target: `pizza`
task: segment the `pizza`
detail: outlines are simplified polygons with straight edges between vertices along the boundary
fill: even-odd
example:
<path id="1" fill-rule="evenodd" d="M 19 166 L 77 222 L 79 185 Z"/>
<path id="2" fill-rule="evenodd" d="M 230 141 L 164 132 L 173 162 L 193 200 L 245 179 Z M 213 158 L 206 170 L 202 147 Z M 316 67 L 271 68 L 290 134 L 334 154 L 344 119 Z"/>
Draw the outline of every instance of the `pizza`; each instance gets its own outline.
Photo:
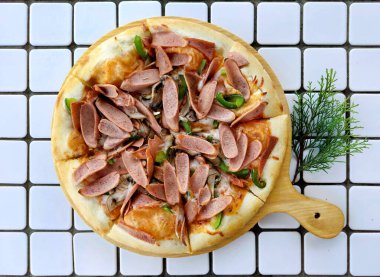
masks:
<path id="1" fill-rule="evenodd" d="M 235 36 L 208 23 L 180 18 L 161 17 L 135 22 L 114 30 L 89 48 L 70 71 L 59 93 L 55 107 L 52 126 L 52 153 L 58 177 L 64 193 L 76 211 L 91 228 L 106 239 L 119 246 L 143 254 L 168 257 L 183 256 L 211 251 L 232 240 L 250 227 L 250 221 L 265 202 L 275 184 L 284 158 L 289 132 L 289 116 L 283 104 L 283 92 L 277 80 L 263 59 L 247 44 Z"/>

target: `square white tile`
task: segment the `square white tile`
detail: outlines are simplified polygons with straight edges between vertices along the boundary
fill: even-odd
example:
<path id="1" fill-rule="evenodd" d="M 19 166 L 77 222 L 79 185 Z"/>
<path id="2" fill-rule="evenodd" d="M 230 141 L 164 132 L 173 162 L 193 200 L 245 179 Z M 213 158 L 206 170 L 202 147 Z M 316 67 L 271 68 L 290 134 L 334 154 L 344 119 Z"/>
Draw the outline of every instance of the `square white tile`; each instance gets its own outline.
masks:
<path id="1" fill-rule="evenodd" d="M 115 3 L 109 2 L 77 2 L 74 6 L 74 40 L 76 44 L 83 45 L 90 45 L 107 33 L 116 27 L 116 7 Z"/>
<path id="2" fill-rule="evenodd" d="M 377 27 L 380 25 L 380 3 L 354 3 L 350 5 L 349 33 L 349 41 L 351 45 L 380 45 L 380 28 Z"/>
<path id="3" fill-rule="evenodd" d="M 92 275 L 90 276 L 99 275 L 110 276 L 116 274 L 117 269 L 116 264 L 116 247 L 110 243 L 106 241 L 98 235 L 94 233 L 87 233 L 78 233 L 74 235 L 74 263 L 75 273 L 79 275 Z"/>
<path id="4" fill-rule="evenodd" d="M 298 3 L 274 2 L 270 3 L 266 2 L 261 2 L 257 7 L 257 41 L 261 44 L 273 44 L 294 45 L 300 42 L 300 6 Z"/>
<path id="5" fill-rule="evenodd" d="M 380 48 L 367 49 L 359 48 L 357 49 L 352 49 L 349 53 L 349 86 L 352 91 L 380 92 L 380 79 L 378 76 L 378 70 L 380 67 Z"/>
<path id="6" fill-rule="evenodd" d="M 72 41 L 72 6 L 68 3 L 33 3 L 30 7 L 30 44 L 37 46 L 68 46 Z"/>
<path id="7" fill-rule="evenodd" d="M 32 229 L 53 230 L 67 230 L 71 228 L 72 224 L 72 211 L 68 201 L 64 196 L 62 189 L 58 186 L 33 186 L 29 192 L 29 225 Z"/>
<path id="8" fill-rule="evenodd" d="M 27 52 L 23 49 L 0 49 L 0 92 L 22 92 L 26 90 L 27 86 Z"/>
<path id="9" fill-rule="evenodd" d="M 15 275 L 26 275 L 28 268 L 28 239 L 26 234 L 22 232 L 0 232 L 0 275 L 4 276 Z"/>
<path id="10" fill-rule="evenodd" d="M 126 24 L 130 22 L 146 18 L 152 17 L 161 16 L 161 3 L 158 1 L 122 1 L 119 5 L 119 26 Z"/>
<path id="11" fill-rule="evenodd" d="M 253 232 L 248 232 L 243 235 L 234 241 L 220 249 L 217 250 L 212 253 L 213 257 L 213 265 L 212 265 L 214 274 L 219 275 L 249 275 L 253 274 L 256 270 L 256 249 L 255 236 Z"/>
<path id="12" fill-rule="evenodd" d="M 341 45 L 345 43 L 347 39 L 347 5 L 342 2 L 306 2 L 303 7 L 303 40 L 306 44 L 313 45 Z"/>
<path id="13" fill-rule="evenodd" d="M 337 162 L 333 163 L 330 169 L 326 170 L 326 172 L 322 171 L 311 172 L 305 171 L 303 177 L 306 182 L 311 183 L 341 183 L 345 181 L 346 179 L 346 157 L 339 157 L 338 159 L 337 157 Z"/>
<path id="14" fill-rule="evenodd" d="M 287 47 L 277 47 L 275 48 L 260 48 L 258 52 L 260 53 L 269 64 L 275 73 L 279 80 L 282 86 L 285 91 L 292 91 L 300 89 L 301 85 L 301 52 L 299 48 Z"/>
<path id="15" fill-rule="evenodd" d="M 0 137 L 9 138 L 22 138 L 26 136 L 27 132 L 27 98 L 23 95 L 0 95 Z"/>
<path id="16" fill-rule="evenodd" d="M 350 273 L 355 276 L 380 276 L 379 250 L 380 248 L 380 233 L 355 233 L 350 236 Z"/>
<path id="17" fill-rule="evenodd" d="M 347 270 L 347 235 L 342 232 L 336 237 L 331 239 L 325 239 L 319 238 L 310 233 L 306 233 L 304 237 L 304 269 L 307 275 L 342 275 L 346 274 Z"/>
<path id="18" fill-rule="evenodd" d="M 72 61 L 72 57 L 70 49 L 34 49 L 30 51 L 29 62 L 29 85 L 30 89 L 34 92 L 58 92 L 60 89 L 65 78 L 71 67 Z"/>
<path id="19" fill-rule="evenodd" d="M 380 163 L 380 158 L 378 154 L 380 151 L 380 140 L 369 140 L 369 148 L 365 150 L 361 153 L 356 154 L 350 157 L 350 178 L 351 182 L 356 183 L 380 183 L 380 171 L 378 167 Z"/>
<path id="20" fill-rule="evenodd" d="M 24 3 L 0 3 L 0 45 L 5 45 L 9 46 L 18 45 L 25 45 L 27 41 L 27 30 L 28 10 L 28 6 Z"/>
<path id="21" fill-rule="evenodd" d="M 123 249 L 119 249 L 120 253 L 120 273 L 127 276 L 132 276 L 151 275 L 156 276 L 162 274 L 163 270 L 163 259 L 158 257 L 152 257 L 140 255 Z"/>
<path id="22" fill-rule="evenodd" d="M 58 276 L 69 275 L 73 273 L 72 236 L 69 232 L 34 232 L 30 238 L 30 270 L 33 275 L 54 276 Z"/>
<path id="23" fill-rule="evenodd" d="M 75 229 L 83 231 L 81 230 L 91 230 L 91 228 L 82 220 L 78 214 L 74 211 L 74 223 Z"/>
<path id="24" fill-rule="evenodd" d="M 166 258 L 166 265 L 167 273 L 171 275 L 206 275 L 209 271 L 209 258 L 208 254 L 201 254 L 201 255 L 179 258 Z"/>
<path id="25" fill-rule="evenodd" d="M 277 229 L 295 229 L 299 227 L 300 225 L 297 220 L 296 220 L 291 216 L 285 213 L 273 213 L 266 216 L 258 222 L 259 226 L 264 229 L 270 229 L 268 228 Z M 294 186 L 294 187 L 298 192 L 302 192 L 299 186 Z"/>
<path id="26" fill-rule="evenodd" d="M 15 184 L 22 184 L 26 182 L 27 178 L 27 146 L 26 142 L 22 141 L 10 141 L 0 140 L 0 166 L 1 170 L 0 179 L 0 183 Z"/>
<path id="27" fill-rule="evenodd" d="M 349 225 L 351 229 L 356 230 L 380 230 L 380 212 L 379 214 L 380 206 L 380 186 L 352 186 L 349 191 Z"/>
<path id="28" fill-rule="evenodd" d="M 309 185 L 305 187 L 304 194 L 307 196 L 314 198 L 320 199 L 324 201 L 326 201 L 335 205 L 341 209 L 344 215 L 345 219 L 345 225 L 347 221 L 347 192 L 345 186 L 341 185 Z"/>
<path id="29" fill-rule="evenodd" d="M 264 275 L 295 275 L 301 273 L 301 238 L 299 232 L 262 232 L 259 236 L 258 246 L 259 250 L 259 272 Z"/>
<path id="30" fill-rule="evenodd" d="M 336 78 L 337 80 L 335 84 L 337 90 L 344 90 L 347 85 L 347 54 L 345 48 L 309 48 L 304 51 L 304 73 L 303 80 L 305 89 L 307 88 L 308 82 L 312 82 L 314 87 L 319 91 L 318 82 L 323 74 L 324 76 L 327 69 L 334 69 L 336 72 Z"/>
<path id="31" fill-rule="evenodd" d="M 29 158 L 30 162 L 29 167 L 29 178 L 32 183 L 37 184 L 58 184 L 58 181 L 55 170 L 51 152 L 51 141 L 32 141 L 30 144 L 30 153 Z"/>
<path id="32" fill-rule="evenodd" d="M 46 95 L 42 96 L 37 95 L 30 97 L 29 104 L 29 121 L 30 135 L 34 138 L 50 138 L 51 134 L 51 123 L 56 96 L 54 95 Z"/>
<path id="33" fill-rule="evenodd" d="M 254 41 L 254 5 L 249 2 L 214 2 L 211 6 L 211 13 L 210 17 L 211 19 L 211 23 L 215 24 L 233 33 L 241 38 L 250 44 Z"/>
<path id="34" fill-rule="evenodd" d="M 79 47 L 75 49 L 74 52 L 74 63 L 81 57 L 88 48 L 86 47 Z"/>
<path id="35" fill-rule="evenodd" d="M 20 230 L 26 228 L 26 191 L 24 187 L 13 187 L 0 186 L 0 229 L 5 230 Z"/>
<path id="36" fill-rule="evenodd" d="M 363 94 L 355 94 L 351 96 L 351 102 L 358 105 L 356 108 L 357 113 L 352 116 L 358 120 L 359 120 L 358 126 L 362 126 L 364 128 L 359 128 L 354 131 L 355 135 L 359 136 L 380 137 L 380 122 L 374 115 L 378 113 L 380 105 L 380 95 L 376 94 Z"/>
<path id="37" fill-rule="evenodd" d="M 168 16 L 173 16 L 188 17 L 198 19 L 203 21 L 207 21 L 208 17 L 208 8 L 206 4 L 204 3 L 190 3 L 174 2 L 170 2 L 166 4 L 165 9 L 165 15 Z"/>

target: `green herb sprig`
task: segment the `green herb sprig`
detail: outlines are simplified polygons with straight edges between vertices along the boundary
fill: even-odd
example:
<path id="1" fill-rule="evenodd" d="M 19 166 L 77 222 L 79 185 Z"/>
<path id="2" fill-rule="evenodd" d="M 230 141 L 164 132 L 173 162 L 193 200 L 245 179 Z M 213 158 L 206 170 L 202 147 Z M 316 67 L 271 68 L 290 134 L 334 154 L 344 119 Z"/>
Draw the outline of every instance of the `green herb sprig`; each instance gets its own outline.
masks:
<path id="1" fill-rule="evenodd" d="M 336 98 L 337 93 L 335 85 L 336 81 L 336 72 L 330 68 L 321 78 L 318 82 L 318 89 L 315 88 L 311 82 L 309 82 L 306 92 L 296 92 L 296 98 L 291 116 L 292 120 L 292 149 L 297 161 L 295 175 L 292 182 L 294 183 L 298 174 L 302 171 L 314 172 L 322 170 L 326 172 L 336 162 L 340 162 L 338 158 L 344 156 L 360 153 L 369 146 L 367 138 L 358 140 L 352 135 L 354 130 L 360 128 L 358 120 L 351 116 L 356 113 L 356 104 L 351 103 L 349 98 L 341 101 Z"/>

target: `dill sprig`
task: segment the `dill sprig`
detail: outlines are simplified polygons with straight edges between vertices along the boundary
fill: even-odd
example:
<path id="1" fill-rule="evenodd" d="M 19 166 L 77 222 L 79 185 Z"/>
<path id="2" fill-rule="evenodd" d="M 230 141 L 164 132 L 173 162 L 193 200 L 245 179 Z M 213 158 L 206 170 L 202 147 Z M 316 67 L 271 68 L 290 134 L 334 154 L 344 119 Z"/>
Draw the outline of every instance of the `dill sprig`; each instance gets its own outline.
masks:
<path id="1" fill-rule="evenodd" d="M 306 92 L 296 92 L 296 98 L 291 116 L 292 120 L 292 148 L 297 161 L 295 175 L 293 179 L 293 184 L 299 172 L 304 171 L 314 172 L 322 170 L 326 172 L 336 162 L 340 162 L 338 158 L 344 156 L 362 152 L 369 145 L 367 139 L 356 139 L 353 135 L 354 130 L 360 128 L 359 123 L 352 115 L 356 113 L 356 104 L 350 103 L 349 97 L 342 101 L 337 99 L 337 93 L 335 85 L 336 81 L 336 72 L 332 69 L 326 70 L 326 74 L 322 76 L 318 84 L 318 91 L 309 81 Z"/>

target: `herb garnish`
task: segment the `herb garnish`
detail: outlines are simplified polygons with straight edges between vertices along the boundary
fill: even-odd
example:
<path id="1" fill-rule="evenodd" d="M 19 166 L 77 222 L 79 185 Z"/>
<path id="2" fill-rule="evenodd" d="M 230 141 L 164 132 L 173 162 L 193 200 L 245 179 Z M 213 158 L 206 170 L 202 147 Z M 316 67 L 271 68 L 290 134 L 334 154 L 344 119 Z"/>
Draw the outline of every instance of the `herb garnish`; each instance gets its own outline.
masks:
<path id="1" fill-rule="evenodd" d="M 292 182 L 294 183 L 298 174 L 302 171 L 306 171 L 313 172 L 322 170 L 326 172 L 336 162 L 341 162 L 337 159 L 348 154 L 351 155 L 361 152 L 368 147 L 368 139 L 355 140 L 353 134 L 354 129 L 362 128 L 357 124 L 360 123 L 351 115 L 356 113 L 357 104 L 351 103 L 349 98 L 341 102 L 336 97 L 337 93 L 335 85 L 336 81 L 336 72 L 332 69 L 326 70 L 326 74 L 318 82 L 318 90 L 309 82 L 306 93 L 296 92 L 296 98 L 291 116 L 292 120 L 292 148 L 297 160 L 295 175 Z"/>

